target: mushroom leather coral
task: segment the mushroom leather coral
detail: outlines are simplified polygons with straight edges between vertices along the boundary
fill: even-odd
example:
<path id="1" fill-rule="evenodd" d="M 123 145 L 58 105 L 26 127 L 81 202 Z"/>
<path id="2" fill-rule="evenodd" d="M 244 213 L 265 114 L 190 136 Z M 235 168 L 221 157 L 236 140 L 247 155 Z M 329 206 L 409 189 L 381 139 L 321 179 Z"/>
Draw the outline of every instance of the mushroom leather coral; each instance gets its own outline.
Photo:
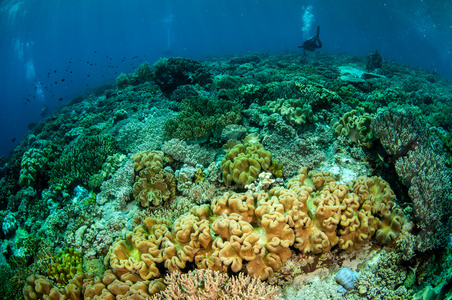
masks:
<path id="1" fill-rule="evenodd" d="M 162 278 L 151 280 L 136 282 L 119 280 L 118 277 L 113 274 L 111 270 L 107 270 L 102 276 L 98 277 L 91 274 L 78 273 L 74 278 L 70 280 L 68 284 L 62 287 L 56 287 L 52 281 L 41 275 L 32 275 L 27 278 L 26 284 L 23 290 L 24 299 L 59 299 L 63 300 L 67 299 L 74 300 L 107 299 L 105 300 L 124 299 L 150 299 L 150 296 L 159 292 L 165 289 Z"/>
<path id="2" fill-rule="evenodd" d="M 370 149 L 373 138 L 373 134 L 371 128 L 371 124 L 373 119 L 373 115 L 366 113 L 360 116 L 358 115 L 358 111 L 352 110 L 344 115 L 339 121 L 333 124 L 334 133 L 336 137 L 343 135 L 347 137 L 355 143 L 366 146 Z"/>
<path id="3" fill-rule="evenodd" d="M 316 254 L 328 252 L 333 247 L 337 245 L 343 250 L 352 251 L 369 242 L 373 235 L 378 231 L 377 240 L 382 243 L 387 243 L 396 238 L 403 223 L 403 215 L 394 208 L 394 195 L 388 184 L 379 177 L 361 177 L 346 185 L 336 182 L 332 174 L 309 172 L 304 167 L 297 176 L 288 181 L 287 188 L 276 187 L 267 192 L 227 193 L 215 199 L 212 204 L 193 207 L 190 212 L 181 216 L 171 224 L 168 220 L 156 220 L 148 218 L 122 241 L 115 242 L 105 260 L 105 264 L 111 267 L 117 276 L 122 280 L 138 281 L 151 279 L 159 275 L 160 261 L 170 271 L 187 268 L 188 264 L 204 269 L 239 272 L 244 270 L 263 279 L 267 278 L 275 271 L 291 256 L 291 245 L 306 254 L 311 253 Z M 383 222 L 378 218 L 383 216 Z"/>
<path id="4" fill-rule="evenodd" d="M 221 170 L 224 183 L 230 185 L 234 182 L 239 185 L 244 186 L 251 183 L 257 179 L 261 170 L 267 170 L 270 168 L 272 161 L 272 154 L 263 148 L 262 144 L 256 142 L 252 143 L 238 144 L 228 150 L 222 162 Z"/>
<path id="5" fill-rule="evenodd" d="M 163 152 L 159 151 L 148 151 L 141 152 L 132 156 L 135 172 L 139 174 L 136 176 L 133 188 L 133 196 L 143 207 L 152 206 L 157 206 L 174 198 L 176 185 L 174 175 L 163 169 Z"/>

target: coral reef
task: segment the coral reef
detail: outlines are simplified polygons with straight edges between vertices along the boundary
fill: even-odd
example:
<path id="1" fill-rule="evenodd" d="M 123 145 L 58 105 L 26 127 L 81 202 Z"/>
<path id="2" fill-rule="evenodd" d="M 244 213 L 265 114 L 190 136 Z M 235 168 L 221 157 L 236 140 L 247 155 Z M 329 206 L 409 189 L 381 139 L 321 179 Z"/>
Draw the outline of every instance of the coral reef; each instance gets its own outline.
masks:
<path id="1" fill-rule="evenodd" d="M 414 123 L 416 118 L 409 112 L 405 112 L 390 110 L 388 109 L 376 116 L 371 125 L 372 131 L 380 140 L 387 153 L 397 158 L 407 150 L 412 144 L 417 142 L 419 138 L 419 134 L 417 132 L 417 127 Z"/>
<path id="2" fill-rule="evenodd" d="M 48 165 L 48 161 L 43 150 L 33 148 L 24 153 L 22 158 L 20 175 L 19 180 L 19 184 L 22 186 L 32 186 L 34 182 L 36 182 L 39 171 L 43 169 Z"/>
<path id="3" fill-rule="evenodd" d="M 289 299 L 407 299 L 415 295 L 436 298 L 450 292 L 452 265 L 450 258 L 451 206 L 451 83 L 437 74 L 380 59 L 377 52 L 367 57 L 320 53 L 302 58 L 297 54 L 255 54 L 236 57 L 210 58 L 197 61 L 186 58 L 163 58 L 152 65 L 145 63 L 131 74 L 121 74 L 114 85 L 94 89 L 74 98 L 40 123 L 29 125 L 30 131 L 7 157 L 0 158 L 0 276 L 4 284 L 0 289 L 4 299 L 101 299 L 139 299 L 185 297 L 207 295 L 215 288 L 217 297 L 261 297 Z M 83 259 L 83 269 L 48 274 L 47 270 L 57 256 L 40 256 L 47 248 L 57 254 L 68 247 L 78 251 Z M 345 267 L 360 273 L 353 288 L 339 293 L 334 273 Z M 281 293 L 271 294 L 275 285 L 281 288 Z M 267 280 L 263 284 L 251 276 Z"/>

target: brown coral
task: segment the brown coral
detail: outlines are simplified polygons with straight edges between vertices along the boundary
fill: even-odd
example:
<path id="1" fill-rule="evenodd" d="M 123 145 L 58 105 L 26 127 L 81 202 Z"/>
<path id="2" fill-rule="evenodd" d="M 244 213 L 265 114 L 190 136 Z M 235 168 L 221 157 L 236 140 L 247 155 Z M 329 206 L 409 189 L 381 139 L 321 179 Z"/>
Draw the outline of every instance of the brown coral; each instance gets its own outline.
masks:
<path id="1" fill-rule="evenodd" d="M 215 300 L 238 299 L 250 300 L 259 299 L 268 299 L 266 300 L 276 299 L 275 296 L 277 289 L 261 281 L 255 277 L 251 277 L 242 273 L 235 277 L 229 277 L 227 274 L 209 270 L 195 270 L 187 274 L 182 274 L 179 272 L 168 273 L 164 281 L 168 285 L 166 289 L 159 294 L 154 295 L 152 299 L 175 299 L 179 300 L 184 299 L 206 299 Z"/>
<path id="2" fill-rule="evenodd" d="M 198 268 L 224 272 L 230 270 L 234 272 L 246 271 L 263 279 L 267 278 L 280 268 L 291 255 L 290 245 L 307 254 L 312 253 L 316 254 L 329 252 L 336 245 L 347 251 L 358 249 L 369 242 L 377 231 L 379 243 L 389 243 L 398 236 L 403 222 L 403 214 L 394 212 L 394 195 L 387 182 L 377 177 L 361 177 L 345 185 L 336 182 L 334 176 L 328 173 L 308 173 L 305 168 L 300 171 L 299 175 L 288 181 L 287 188 L 276 187 L 267 192 L 227 193 L 213 200 L 211 207 L 207 205 L 194 207 L 190 212 L 176 219 L 172 225 L 167 221 L 148 219 L 132 233 L 126 234 L 126 240 L 116 242 L 105 260 L 121 280 L 128 278 L 134 282 L 155 277 L 159 274 L 157 263 L 163 262 L 166 269 L 172 272 L 186 268 L 189 263 L 194 263 Z"/>
<path id="3" fill-rule="evenodd" d="M 355 143 L 366 146 L 366 147 L 370 148 L 373 137 L 373 134 L 371 129 L 371 125 L 373 118 L 373 116 L 367 113 L 359 115 L 357 110 L 352 110 L 344 115 L 339 121 L 333 124 L 334 133 L 336 137 L 341 136 L 345 136 Z"/>
<path id="4" fill-rule="evenodd" d="M 137 174 L 133 188 L 133 196 L 143 207 L 152 206 L 157 206 L 166 201 L 170 201 L 174 198 L 176 185 L 174 175 L 170 172 L 164 169 L 163 168 L 163 152 L 159 151 L 151 151 L 149 150 L 133 155 L 132 158 L 134 162 L 134 169 Z"/>
<path id="5" fill-rule="evenodd" d="M 228 150 L 222 162 L 221 170 L 224 183 L 230 185 L 234 182 L 239 185 L 244 186 L 251 183 L 257 179 L 259 174 L 262 170 L 267 170 L 270 168 L 272 161 L 272 154 L 264 149 L 263 145 L 257 142 L 251 142 L 243 144 L 238 144 Z"/>

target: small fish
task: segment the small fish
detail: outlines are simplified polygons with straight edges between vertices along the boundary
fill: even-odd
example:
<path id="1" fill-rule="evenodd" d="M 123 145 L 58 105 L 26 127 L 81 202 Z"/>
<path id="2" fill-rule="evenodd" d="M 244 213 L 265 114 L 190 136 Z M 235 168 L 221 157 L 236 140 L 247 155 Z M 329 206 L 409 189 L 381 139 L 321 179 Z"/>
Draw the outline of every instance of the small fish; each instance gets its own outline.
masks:
<path id="1" fill-rule="evenodd" d="M 58 70 L 54 70 L 54 73 L 58 72 L 56 71 Z"/>
<path id="2" fill-rule="evenodd" d="M 94 51 L 94 53 L 97 53 L 97 51 Z"/>
<path id="3" fill-rule="evenodd" d="M 32 101 L 28 98 L 26 98 L 26 101 L 28 102 Z"/>
<path id="4" fill-rule="evenodd" d="M 62 101 L 64 99 L 61 97 L 60 96 L 59 101 Z"/>
<path id="5" fill-rule="evenodd" d="M 16 137 L 15 137 L 10 141 L 12 142 L 16 141 Z"/>
<path id="6" fill-rule="evenodd" d="M 66 80 L 64 78 L 60 81 L 64 82 Z"/>

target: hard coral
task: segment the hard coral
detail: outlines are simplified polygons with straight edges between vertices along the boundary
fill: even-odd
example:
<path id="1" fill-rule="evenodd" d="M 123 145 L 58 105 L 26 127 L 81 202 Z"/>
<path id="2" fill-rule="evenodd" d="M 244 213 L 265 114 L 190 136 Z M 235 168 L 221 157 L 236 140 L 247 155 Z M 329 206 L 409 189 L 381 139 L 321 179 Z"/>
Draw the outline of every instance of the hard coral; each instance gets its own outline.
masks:
<path id="1" fill-rule="evenodd" d="M 168 120 L 165 124 L 165 130 L 168 137 L 182 139 L 206 139 L 212 132 L 216 132 L 220 133 L 223 128 L 228 125 L 235 124 L 241 121 L 241 114 L 242 106 L 236 102 L 202 96 L 185 98 L 180 104 L 180 111 L 176 118 Z"/>
<path id="2" fill-rule="evenodd" d="M 272 287 L 258 279 L 240 273 L 238 276 L 230 277 L 226 274 L 217 271 L 213 272 L 210 270 L 195 270 L 187 274 L 182 274 L 178 271 L 166 274 L 165 282 L 169 286 L 159 294 L 154 295 L 153 299 L 173 299 L 177 300 L 186 299 L 212 300 L 241 299 L 249 300 L 260 299 L 275 299 L 276 288 Z"/>
<path id="3" fill-rule="evenodd" d="M 176 186 L 174 176 L 171 172 L 163 169 L 163 152 L 159 151 L 152 151 L 148 150 L 134 155 L 131 158 L 135 161 L 134 166 L 135 172 L 139 174 L 136 176 L 133 188 L 133 196 L 143 207 L 152 206 L 157 206 L 163 203 L 163 202 L 172 200 L 175 195 L 175 190 Z"/>
<path id="4" fill-rule="evenodd" d="M 329 252 L 332 247 L 338 245 L 341 249 L 352 251 L 369 242 L 376 232 L 381 243 L 391 242 L 398 234 L 403 220 L 401 214 L 394 209 L 394 195 L 388 184 L 378 177 L 362 177 L 346 185 L 337 183 L 331 174 L 315 173 L 302 169 L 299 175 L 288 181 L 288 188 L 276 187 L 267 192 L 227 193 L 213 200 L 212 205 L 194 206 L 190 212 L 176 219 L 173 224 L 166 220 L 147 219 L 131 233 L 126 234 L 126 241 L 117 241 L 111 248 L 105 261 L 122 280 L 128 279 L 134 281 L 145 280 L 158 276 L 160 272 L 158 263 L 162 263 L 171 272 L 195 265 L 199 268 L 225 272 L 229 270 L 236 272 L 246 270 L 248 274 L 258 276 L 263 279 L 268 278 L 275 271 L 290 257 L 292 245 L 305 254 L 312 253 L 316 254 Z M 384 217 L 384 222 L 380 223 L 379 217 Z"/>
<path id="5" fill-rule="evenodd" d="M 40 149 L 32 148 L 25 152 L 22 158 L 21 165 L 20 175 L 19 180 L 19 184 L 22 186 L 32 186 L 37 180 L 39 172 L 47 166 L 49 161 L 44 151 Z"/>
<path id="6" fill-rule="evenodd" d="M 186 58 L 170 57 L 172 58 L 162 58 L 153 65 L 155 77 L 154 78 L 155 82 L 159 85 L 163 93 L 169 95 L 179 86 L 189 84 L 197 84 L 204 85 L 212 82 L 211 75 L 205 67 L 198 61 Z"/>
<path id="7" fill-rule="evenodd" d="M 152 76 L 153 74 L 150 65 L 146 62 L 144 63 L 138 67 L 134 73 L 126 74 L 122 73 L 117 77 L 116 82 L 119 89 L 123 89 L 127 86 L 132 85 L 136 85 L 144 83 L 148 81 L 152 80 Z"/>

